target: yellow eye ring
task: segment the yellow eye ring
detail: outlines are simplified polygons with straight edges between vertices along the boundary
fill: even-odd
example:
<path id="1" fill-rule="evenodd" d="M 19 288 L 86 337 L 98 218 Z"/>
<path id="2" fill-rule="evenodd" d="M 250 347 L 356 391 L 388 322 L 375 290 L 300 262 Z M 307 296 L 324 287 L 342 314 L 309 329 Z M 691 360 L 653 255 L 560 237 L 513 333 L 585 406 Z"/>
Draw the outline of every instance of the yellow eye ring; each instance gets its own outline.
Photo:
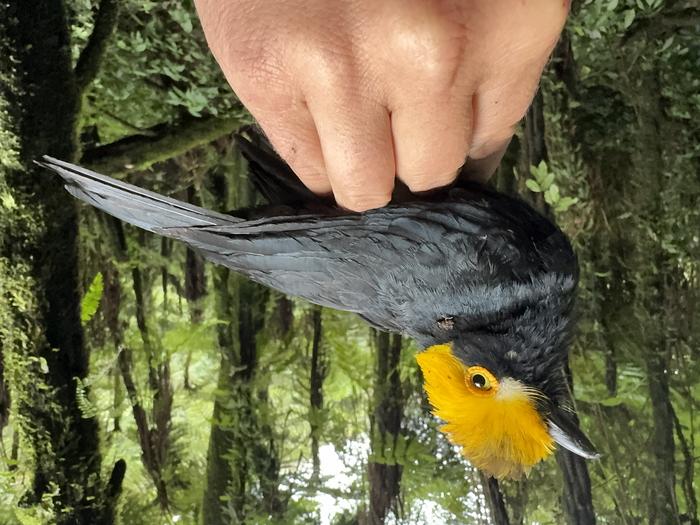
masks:
<path id="1" fill-rule="evenodd" d="M 465 383 L 470 392 L 476 395 L 489 396 L 494 395 L 498 390 L 499 385 L 497 379 L 490 371 L 483 367 L 479 366 L 470 366 L 465 373 Z"/>

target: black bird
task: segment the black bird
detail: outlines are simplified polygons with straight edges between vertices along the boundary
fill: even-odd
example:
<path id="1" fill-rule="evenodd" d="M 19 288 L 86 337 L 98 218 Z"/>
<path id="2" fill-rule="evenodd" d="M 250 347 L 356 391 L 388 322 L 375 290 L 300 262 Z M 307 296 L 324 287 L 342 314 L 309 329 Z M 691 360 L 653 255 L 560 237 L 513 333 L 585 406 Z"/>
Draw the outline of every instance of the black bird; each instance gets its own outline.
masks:
<path id="1" fill-rule="evenodd" d="M 579 429 L 567 404 L 567 386 L 563 369 L 574 324 L 572 315 L 578 276 L 578 261 L 566 237 L 556 226 L 525 203 L 475 183 L 462 182 L 426 197 L 407 194 L 383 208 L 360 213 L 345 211 L 308 191 L 261 136 L 253 133 L 251 141 L 239 136 L 239 144 L 258 190 L 273 204 L 226 215 L 172 199 L 47 156 L 40 164 L 61 174 L 70 194 L 126 222 L 154 233 L 183 241 L 210 260 L 241 273 L 259 283 L 319 305 L 354 312 L 379 329 L 407 334 L 427 349 L 416 356 L 425 376 L 425 389 L 435 414 L 447 422 L 441 429 L 474 465 L 497 477 L 518 477 L 552 452 L 556 443 L 586 458 L 598 457 L 592 444 Z"/>

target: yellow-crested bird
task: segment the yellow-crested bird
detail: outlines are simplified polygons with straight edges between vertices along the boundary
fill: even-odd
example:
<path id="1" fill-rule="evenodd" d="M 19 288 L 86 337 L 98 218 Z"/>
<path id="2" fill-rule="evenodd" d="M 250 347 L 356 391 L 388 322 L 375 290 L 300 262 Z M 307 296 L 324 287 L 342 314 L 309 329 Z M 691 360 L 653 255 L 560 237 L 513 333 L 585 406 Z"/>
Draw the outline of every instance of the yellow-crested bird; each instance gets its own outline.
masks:
<path id="1" fill-rule="evenodd" d="M 264 285 L 319 305 L 354 312 L 379 329 L 411 335 L 426 349 L 416 357 L 425 379 L 425 390 L 436 415 L 445 421 L 441 429 L 475 466 L 496 477 L 519 477 L 552 452 L 557 444 L 585 458 L 596 458 L 596 450 L 579 428 L 567 404 L 568 396 L 564 368 L 573 327 L 573 307 L 578 278 L 578 261 L 564 233 L 525 203 L 477 184 L 462 181 L 428 196 L 405 195 L 383 208 L 360 213 L 346 211 L 307 190 L 261 137 L 253 133 L 252 139 L 238 138 L 256 187 L 272 204 L 225 215 L 150 192 L 65 162 L 47 157 L 40 164 L 60 173 L 72 195 L 122 220 L 152 232 L 183 241 L 211 261 L 233 269 Z"/>

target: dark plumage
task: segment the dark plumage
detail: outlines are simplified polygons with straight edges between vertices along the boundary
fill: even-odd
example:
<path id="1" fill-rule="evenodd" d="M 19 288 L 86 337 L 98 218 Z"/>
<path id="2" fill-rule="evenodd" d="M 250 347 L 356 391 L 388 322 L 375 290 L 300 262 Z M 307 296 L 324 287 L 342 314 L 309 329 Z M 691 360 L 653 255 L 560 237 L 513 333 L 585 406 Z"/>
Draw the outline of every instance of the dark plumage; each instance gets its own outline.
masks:
<path id="1" fill-rule="evenodd" d="M 527 204 L 474 183 L 461 183 L 425 197 L 403 196 L 384 208 L 357 214 L 342 210 L 306 189 L 258 134 L 250 141 L 240 137 L 240 147 L 249 164 L 254 183 L 271 205 L 228 215 L 220 214 L 156 194 L 47 156 L 41 164 L 59 173 L 65 179 L 67 190 L 76 197 L 120 219 L 157 234 L 181 240 L 212 261 L 235 270 L 264 285 L 320 305 L 356 313 L 380 329 L 408 334 L 425 347 L 452 341 L 455 355 L 467 366 L 476 363 L 489 369 L 497 377 L 511 376 L 545 394 L 547 403 L 538 402 L 543 415 L 561 412 L 566 388 L 562 373 L 572 326 L 571 318 L 578 275 L 577 259 L 563 232 Z M 571 437 L 581 449 L 593 450 L 583 434 Z"/>

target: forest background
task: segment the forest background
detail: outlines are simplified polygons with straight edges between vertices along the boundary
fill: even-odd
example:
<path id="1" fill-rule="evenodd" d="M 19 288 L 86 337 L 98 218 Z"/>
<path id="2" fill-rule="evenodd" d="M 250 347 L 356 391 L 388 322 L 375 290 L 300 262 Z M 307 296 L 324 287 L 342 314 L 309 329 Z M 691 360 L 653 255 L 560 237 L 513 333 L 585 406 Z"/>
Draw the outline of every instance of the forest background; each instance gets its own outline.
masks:
<path id="1" fill-rule="evenodd" d="M 562 452 L 536 467 L 526 480 L 497 483 L 477 473 L 441 435 L 423 396 L 413 342 L 371 330 L 356 317 L 316 307 L 271 292 L 203 261 L 185 246 L 130 228 L 72 200 L 57 178 L 31 163 L 44 154 L 71 160 L 153 190 L 222 211 L 256 203 L 231 135 L 252 120 L 228 88 L 208 51 L 191 2 L 139 0 L 1 0 L 0 15 L 0 525 L 67 524 L 390 523 L 545 524 L 698 524 L 698 460 L 700 234 L 700 7 L 692 0 L 591 0 L 576 2 L 538 93 L 493 182 L 501 191 L 520 194 L 558 222 L 571 238 L 581 259 L 580 327 L 571 351 L 570 367 L 576 409 L 582 425 L 603 454 L 599 461 L 584 462 Z"/>

